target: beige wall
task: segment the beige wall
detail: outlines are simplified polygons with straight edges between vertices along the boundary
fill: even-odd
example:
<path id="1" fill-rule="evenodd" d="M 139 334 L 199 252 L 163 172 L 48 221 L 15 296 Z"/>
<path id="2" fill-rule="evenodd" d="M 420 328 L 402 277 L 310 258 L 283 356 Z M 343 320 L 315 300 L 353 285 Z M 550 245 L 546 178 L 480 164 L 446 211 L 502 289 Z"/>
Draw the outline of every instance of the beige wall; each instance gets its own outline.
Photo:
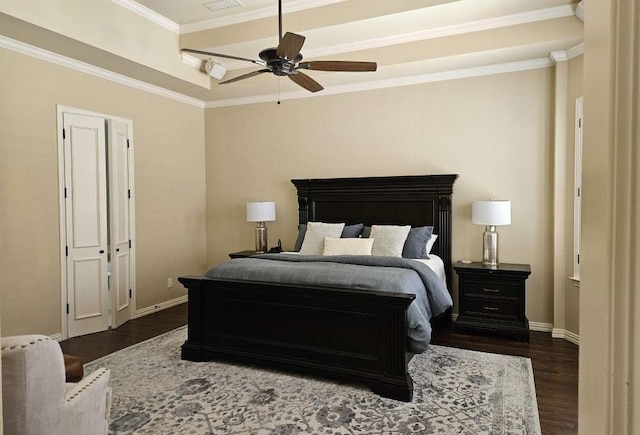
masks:
<path id="1" fill-rule="evenodd" d="M 270 246 L 281 237 L 285 248 L 291 249 L 296 235 L 297 207 L 294 188 L 289 179 L 300 178 L 455 173 L 461 175 L 454 187 L 453 214 L 453 259 L 481 260 L 483 228 L 471 224 L 471 201 L 482 199 L 512 199 L 512 225 L 500 228 L 500 258 L 502 262 L 530 263 L 533 271 L 527 285 L 527 313 L 530 321 L 552 323 L 552 202 L 552 107 L 552 68 L 521 72 L 348 94 L 288 101 L 207 110 L 205 117 L 206 146 L 208 262 L 212 264 L 224 260 L 229 252 L 253 248 L 253 224 L 245 221 L 245 202 L 252 200 L 275 200 L 277 205 L 277 220 L 268 224 Z"/>
<path id="2" fill-rule="evenodd" d="M 179 285 L 167 290 L 166 278 L 203 271 L 206 257 L 205 195 L 203 110 L 198 108 L 5 50 L 0 50 L 0 64 L 4 66 L 0 85 L 0 220 L 0 245 L 2 249 L 2 332 L 6 335 L 30 333 L 56 334 L 61 332 L 61 290 L 56 105 L 60 104 L 133 120 L 135 186 L 137 293 L 137 310 L 185 295 L 185 290 Z"/>
<path id="3" fill-rule="evenodd" d="M 567 120 L 568 124 L 567 133 L 567 164 L 566 168 L 567 180 L 567 190 L 566 195 L 567 201 L 565 211 L 566 239 L 565 246 L 567 254 L 566 261 L 566 269 L 571 276 L 573 272 L 573 248 L 574 224 L 573 220 L 574 206 L 573 202 L 575 189 L 574 175 L 575 171 L 575 99 L 583 95 L 583 56 L 579 56 L 568 61 L 568 83 Z M 578 284 L 566 278 L 565 293 L 565 329 L 579 336 L 579 322 L 580 288 Z"/>

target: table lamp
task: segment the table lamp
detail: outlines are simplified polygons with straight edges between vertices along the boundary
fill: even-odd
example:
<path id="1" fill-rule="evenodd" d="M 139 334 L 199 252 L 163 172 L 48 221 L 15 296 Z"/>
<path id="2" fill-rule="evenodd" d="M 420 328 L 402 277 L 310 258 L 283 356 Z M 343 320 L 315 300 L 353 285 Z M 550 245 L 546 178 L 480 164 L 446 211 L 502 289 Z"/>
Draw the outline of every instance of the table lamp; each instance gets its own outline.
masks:
<path id="1" fill-rule="evenodd" d="M 256 247 L 255 251 L 261 253 L 267 251 L 267 230 L 265 224 L 268 221 L 275 221 L 276 216 L 275 211 L 275 202 L 269 202 L 262 201 L 258 202 L 248 202 L 246 207 L 247 211 L 247 222 L 257 222 L 255 237 Z"/>
<path id="2" fill-rule="evenodd" d="M 483 263 L 485 266 L 498 267 L 498 234 L 496 231 L 496 226 L 503 225 L 511 225 L 511 201 L 495 200 L 489 201 L 474 201 L 472 204 L 472 223 L 479 225 L 485 225 L 485 230 L 483 234 Z"/>

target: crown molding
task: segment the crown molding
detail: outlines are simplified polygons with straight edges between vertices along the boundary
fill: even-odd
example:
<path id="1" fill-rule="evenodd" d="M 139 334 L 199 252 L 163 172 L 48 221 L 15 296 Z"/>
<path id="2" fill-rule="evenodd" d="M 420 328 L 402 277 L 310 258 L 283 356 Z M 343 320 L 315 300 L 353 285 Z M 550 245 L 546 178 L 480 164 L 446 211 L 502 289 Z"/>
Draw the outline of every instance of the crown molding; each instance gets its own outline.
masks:
<path id="1" fill-rule="evenodd" d="M 227 16 L 200 21 L 179 26 L 179 33 L 182 34 L 206 30 L 252 21 L 264 18 L 273 17 L 278 15 L 278 9 L 275 5 L 269 7 L 263 8 L 244 13 L 234 14 Z M 347 0 L 297 0 L 283 4 L 283 13 L 291 13 L 338 3 L 346 1 Z"/>
<path id="2" fill-rule="evenodd" d="M 194 67 L 198 69 L 201 69 L 203 61 L 203 60 L 197 57 L 184 52 L 181 53 L 182 59 L 182 61 L 186 64 Z"/>
<path id="3" fill-rule="evenodd" d="M 566 5 L 492 18 L 465 23 L 417 31 L 337 45 L 310 50 L 305 50 L 305 58 L 308 59 L 377 48 L 414 42 L 419 41 L 488 30 L 522 24 L 566 17 L 575 15 L 572 5 Z M 223 61 L 223 65 L 229 70 L 246 68 L 247 62 L 233 61 L 227 62 Z M 210 51 L 219 51 L 219 47 L 212 47 Z"/>
<path id="4" fill-rule="evenodd" d="M 572 59 L 580 55 L 584 54 L 584 43 L 581 43 L 577 45 L 567 50 L 566 49 L 566 53 L 567 59 Z"/>
<path id="5" fill-rule="evenodd" d="M 310 93 L 305 90 L 286 92 L 279 95 L 275 94 L 269 94 L 246 97 L 209 101 L 204 104 L 205 109 L 244 105 L 288 100 L 307 98 L 314 98 L 331 95 L 388 88 L 459 79 L 520 71 L 550 67 L 552 63 L 549 58 L 540 58 L 522 61 L 498 64 L 439 72 L 389 79 L 377 80 L 355 84 L 343 85 L 324 89 L 321 93 Z"/>
<path id="6" fill-rule="evenodd" d="M 133 0 L 110 0 L 114 3 L 129 10 L 146 19 L 174 33 L 178 34 L 180 30 L 180 26 L 176 23 L 141 4 L 140 4 Z"/>
<path id="7" fill-rule="evenodd" d="M 561 51 L 556 51 L 550 52 L 549 57 L 554 64 L 560 62 L 569 60 L 568 59 L 567 52 L 563 50 L 559 50 Z"/>
<path id="8" fill-rule="evenodd" d="M 43 60 L 68 68 L 104 79 L 133 88 L 168 98 L 197 107 L 203 108 L 205 103 L 201 100 L 135 79 L 101 68 L 55 53 L 0 35 L 0 48 L 4 48 L 19 53 Z"/>

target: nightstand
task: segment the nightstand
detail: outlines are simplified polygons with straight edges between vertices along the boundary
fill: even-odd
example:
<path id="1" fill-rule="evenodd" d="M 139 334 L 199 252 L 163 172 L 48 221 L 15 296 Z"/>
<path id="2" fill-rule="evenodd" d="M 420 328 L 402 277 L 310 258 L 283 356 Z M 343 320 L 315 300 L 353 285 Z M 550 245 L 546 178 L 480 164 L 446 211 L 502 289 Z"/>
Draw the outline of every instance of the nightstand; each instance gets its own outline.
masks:
<path id="1" fill-rule="evenodd" d="M 462 333 L 473 332 L 485 332 L 496 333 L 509 336 L 520 341 L 529 341 L 529 323 L 525 313 L 525 282 L 531 272 L 530 265 L 501 263 L 496 267 L 488 267 L 479 262 L 466 263 L 458 262 L 453 266 L 459 278 L 459 315 L 455 324 L 455 330 Z"/>
<path id="2" fill-rule="evenodd" d="M 249 257 L 253 255 L 259 254 L 260 253 L 253 250 L 246 250 L 244 251 L 237 252 L 233 253 L 230 253 L 229 256 L 231 259 L 238 258 L 244 258 Z"/>

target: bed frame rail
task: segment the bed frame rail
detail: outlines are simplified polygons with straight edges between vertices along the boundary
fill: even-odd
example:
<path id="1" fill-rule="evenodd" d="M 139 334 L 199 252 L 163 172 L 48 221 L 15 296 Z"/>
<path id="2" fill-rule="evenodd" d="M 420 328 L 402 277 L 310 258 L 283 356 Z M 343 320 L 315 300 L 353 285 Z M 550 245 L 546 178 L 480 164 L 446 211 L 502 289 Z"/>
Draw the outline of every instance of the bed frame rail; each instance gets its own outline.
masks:
<path id="1" fill-rule="evenodd" d="M 380 291 L 341 289 L 223 280 L 186 276 L 177 279 L 188 289 L 188 338 L 182 347 L 182 359 L 196 361 L 219 359 L 264 365 L 314 375 L 363 383 L 371 387 L 378 395 L 404 401 L 411 401 L 413 393 L 413 382 L 407 370 L 409 357 L 407 352 L 406 310 L 416 296 Z"/>

